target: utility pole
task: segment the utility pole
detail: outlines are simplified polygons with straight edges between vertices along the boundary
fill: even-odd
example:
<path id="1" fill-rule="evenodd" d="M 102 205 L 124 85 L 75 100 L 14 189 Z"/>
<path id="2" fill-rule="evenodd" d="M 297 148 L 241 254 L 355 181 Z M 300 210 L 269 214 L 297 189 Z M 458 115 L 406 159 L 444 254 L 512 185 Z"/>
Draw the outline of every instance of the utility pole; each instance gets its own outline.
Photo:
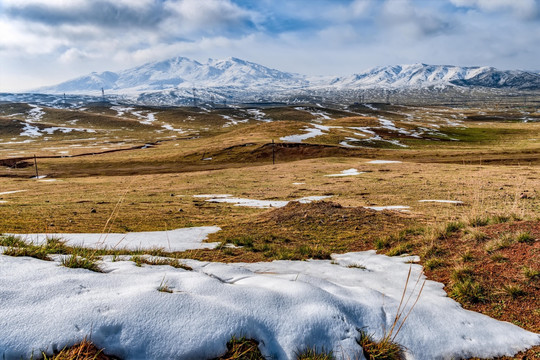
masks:
<path id="1" fill-rule="evenodd" d="M 196 107 L 197 105 L 196 90 L 196 88 L 194 87 L 192 88 L 193 102 L 193 106 Z"/>
<path id="2" fill-rule="evenodd" d="M 275 165 L 275 143 L 273 138 L 272 140 L 272 157 L 273 165 Z"/>
<path id="3" fill-rule="evenodd" d="M 34 162 L 35 166 L 36 180 L 40 179 L 39 178 L 38 167 L 37 162 L 37 158 L 35 154 L 34 155 Z"/>

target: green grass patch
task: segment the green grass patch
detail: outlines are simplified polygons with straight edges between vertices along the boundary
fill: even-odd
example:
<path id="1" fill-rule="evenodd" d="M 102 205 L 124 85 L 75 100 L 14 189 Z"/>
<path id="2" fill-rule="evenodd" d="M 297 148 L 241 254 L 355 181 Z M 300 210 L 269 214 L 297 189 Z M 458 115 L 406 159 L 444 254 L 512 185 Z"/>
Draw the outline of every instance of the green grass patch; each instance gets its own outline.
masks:
<path id="1" fill-rule="evenodd" d="M 461 302 L 475 303 L 484 302 L 485 298 L 484 290 L 481 285 L 472 279 L 469 278 L 462 281 L 457 282 L 452 285 L 451 296 Z"/>
<path id="2" fill-rule="evenodd" d="M 102 270 L 97 262 L 96 258 L 92 256 L 84 257 L 73 254 L 74 255 L 69 255 L 63 258 L 60 265 L 70 268 L 79 268 L 88 270 L 96 272 L 102 272 Z"/>
<path id="3" fill-rule="evenodd" d="M 387 251 L 386 255 L 389 256 L 397 256 L 405 254 L 410 253 L 413 247 L 411 243 L 403 243 L 395 246 L 388 251 Z"/>

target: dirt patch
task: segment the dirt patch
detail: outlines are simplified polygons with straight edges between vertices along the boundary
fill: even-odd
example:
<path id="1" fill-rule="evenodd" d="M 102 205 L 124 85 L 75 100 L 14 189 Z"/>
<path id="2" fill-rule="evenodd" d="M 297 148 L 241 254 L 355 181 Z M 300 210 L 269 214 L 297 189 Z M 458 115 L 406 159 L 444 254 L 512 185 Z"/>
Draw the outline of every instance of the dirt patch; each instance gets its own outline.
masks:
<path id="1" fill-rule="evenodd" d="M 485 237 L 480 240 L 472 238 L 463 232 L 437 242 L 436 246 L 444 259 L 444 265 L 431 270 L 425 270 L 428 278 L 445 283 L 446 289 L 449 294 L 461 302 L 465 308 L 485 314 L 497 319 L 510 322 L 534 332 L 540 332 L 540 277 L 537 272 L 540 271 L 540 221 L 522 221 L 518 222 L 498 224 L 482 227 L 478 229 Z M 457 299 L 453 289 L 456 283 L 456 272 L 465 268 L 469 270 L 471 279 L 481 287 L 481 298 L 476 301 L 465 301 Z M 518 236 L 525 233 L 530 236 L 528 240 L 520 242 Z M 424 263 L 430 259 L 423 259 Z"/>

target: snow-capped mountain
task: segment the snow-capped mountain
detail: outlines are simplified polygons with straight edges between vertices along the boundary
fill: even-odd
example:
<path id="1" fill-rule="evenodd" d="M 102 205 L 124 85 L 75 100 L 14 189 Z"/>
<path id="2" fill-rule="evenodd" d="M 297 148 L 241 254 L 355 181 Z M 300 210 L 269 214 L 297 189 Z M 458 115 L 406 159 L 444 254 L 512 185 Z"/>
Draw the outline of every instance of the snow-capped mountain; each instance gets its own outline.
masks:
<path id="1" fill-rule="evenodd" d="M 490 69 L 487 67 L 463 67 L 444 65 L 411 64 L 413 65 L 402 65 L 378 67 L 365 71 L 365 72 L 344 77 L 338 77 L 333 79 L 330 84 L 337 87 L 343 88 L 360 87 L 364 88 L 369 87 L 400 88 L 433 86 L 440 85 L 447 85 L 453 81 L 472 78 Z"/>
<path id="2" fill-rule="evenodd" d="M 488 67 L 461 67 L 457 66 L 417 64 L 376 67 L 361 73 L 338 77 L 329 76 L 319 77 L 312 77 L 275 70 L 255 63 L 233 58 L 218 60 L 209 60 L 205 64 L 183 57 L 176 57 L 167 60 L 148 63 L 137 67 L 117 72 L 94 73 L 53 86 L 34 90 L 35 93 L 101 96 L 102 87 L 107 96 L 120 97 L 125 100 L 144 104 L 161 105 L 183 105 L 201 102 L 253 102 L 354 101 L 363 93 L 377 99 L 386 98 L 388 92 L 400 92 L 404 97 L 414 93 L 422 97 L 431 91 L 448 91 L 461 93 L 473 88 L 485 91 L 540 91 L 540 73 L 524 71 L 503 71 Z"/>
<path id="3" fill-rule="evenodd" d="M 205 64 L 183 57 L 176 57 L 163 61 L 153 62 L 115 73 L 111 72 L 95 73 L 72 80 L 53 86 L 36 89 L 36 92 L 53 93 L 73 93 L 100 92 L 102 88 L 109 93 L 128 94 L 184 88 L 246 87 L 273 87 L 288 88 L 308 85 L 302 76 L 292 74 L 265 67 L 261 65 L 235 58 L 230 58 L 222 60 L 215 60 L 211 59 Z"/>

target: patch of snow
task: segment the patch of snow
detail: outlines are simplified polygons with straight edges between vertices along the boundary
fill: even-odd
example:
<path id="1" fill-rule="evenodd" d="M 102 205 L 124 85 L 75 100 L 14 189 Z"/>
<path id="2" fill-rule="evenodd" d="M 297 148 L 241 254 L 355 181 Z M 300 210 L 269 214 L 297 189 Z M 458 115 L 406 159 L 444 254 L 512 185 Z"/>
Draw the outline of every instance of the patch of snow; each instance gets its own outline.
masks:
<path id="1" fill-rule="evenodd" d="M 259 200 L 243 198 L 235 198 L 226 196 L 228 197 L 217 197 L 206 200 L 206 201 L 216 203 L 231 203 L 236 205 L 234 206 L 239 206 L 259 208 L 280 208 L 285 206 L 291 201 L 269 200 Z M 314 201 L 318 201 L 332 197 L 330 196 L 309 196 L 293 200 L 302 203 L 310 203 Z"/>
<path id="2" fill-rule="evenodd" d="M 47 175 L 40 175 L 36 177 L 36 176 L 31 177 L 31 179 L 43 179 L 47 177 Z"/>
<path id="3" fill-rule="evenodd" d="M 201 160 L 205 161 L 209 161 L 213 159 L 212 157 L 206 157 L 208 158 L 204 158 Z"/>
<path id="4" fill-rule="evenodd" d="M 304 197 L 293 201 L 296 201 L 303 204 L 310 203 L 315 201 L 319 201 L 330 198 L 333 196 L 307 196 L 309 197 Z"/>
<path id="5" fill-rule="evenodd" d="M 24 128 L 23 127 L 21 134 L 20 132 L 20 136 L 37 137 L 43 136 L 43 134 L 41 133 L 39 128 L 30 124 L 31 123 L 25 123 Z"/>
<path id="6" fill-rule="evenodd" d="M 258 109 L 246 109 L 247 113 L 254 117 L 255 120 L 259 121 L 268 122 L 272 122 L 272 120 L 267 118 L 266 119 L 266 115 L 262 110 Z"/>
<path id="7" fill-rule="evenodd" d="M 431 199 L 427 200 L 419 200 L 419 202 L 429 202 L 444 203 L 459 204 L 463 204 L 463 201 L 451 200 L 436 200 Z"/>
<path id="8" fill-rule="evenodd" d="M 42 108 L 36 105 L 32 104 L 28 104 L 28 105 L 33 108 L 28 111 L 28 116 L 26 120 L 26 121 L 31 122 L 38 122 L 43 119 L 42 118 L 45 113 Z"/>
<path id="9" fill-rule="evenodd" d="M 333 174 L 325 175 L 327 177 L 336 177 L 355 176 L 363 173 L 365 172 L 360 172 L 356 169 L 355 168 L 351 168 L 351 169 L 344 170 L 337 174 Z"/>
<path id="10" fill-rule="evenodd" d="M 175 128 L 171 125 L 169 124 L 165 124 L 161 126 L 163 127 L 161 128 L 165 128 L 167 130 L 174 131 L 180 133 L 185 133 L 185 131 L 181 129 Z"/>
<path id="11" fill-rule="evenodd" d="M 202 194 L 198 195 L 193 195 L 193 197 L 198 198 L 221 198 L 232 197 L 232 195 L 228 194 Z"/>
<path id="12" fill-rule="evenodd" d="M 323 135 L 324 133 L 321 129 L 313 128 L 309 128 L 305 128 L 306 133 L 304 134 L 295 135 L 291 135 L 283 137 L 280 138 L 281 141 L 297 143 L 301 143 L 304 139 L 305 140 L 319 136 Z"/>
<path id="13" fill-rule="evenodd" d="M 346 137 L 345 140 L 341 141 L 339 144 L 339 145 L 350 148 L 356 148 L 359 146 L 355 146 L 348 143 L 350 142 L 354 142 L 361 141 L 361 140 L 354 138 L 350 137 Z"/>
<path id="14" fill-rule="evenodd" d="M 258 200 L 243 198 L 222 197 L 220 198 L 212 198 L 205 201 L 216 203 L 228 203 L 235 204 L 235 206 L 239 206 L 261 208 L 278 208 L 286 206 L 290 202 L 288 201 L 266 200 Z"/>
<path id="15" fill-rule="evenodd" d="M 28 191 L 26 190 L 14 190 L 12 191 L 8 191 L 0 192 L 0 195 L 5 195 L 17 193 L 22 192 Z"/>
<path id="16" fill-rule="evenodd" d="M 130 112 L 135 109 L 132 107 L 131 107 L 113 106 L 112 105 L 111 110 L 117 111 L 117 116 L 120 117 L 124 115 L 125 113 Z"/>
<path id="17" fill-rule="evenodd" d="M 0 204 L 4 204 L 9 202 L 5 200 L 0 200 Z"/>
<path id="18" fill-rule="evenodd" d="M 38 180 L 41 182 L 55 182 L 59 180 L 55 179 L 51 178 L 52 179 L 46 179 Z"/>
<path id="19" fill-rule="evenodd" d="M 295 182 L 291 184 L 295 185 L 303 185 L 307 183 L 304 182 Z"/>
<path id="20" fill-rule="evenodd" d="M 222 229 L 215 226 L 184 228 L 174 230 L 166 231 L 119 233 L 56 234 L 16 234 L 26 241 L 37 244 L 41 244 L 45 243 L 47 238 L 53 237 L 62 239 L 70 246 L 78 246 L 97 249 L 127 249 L 131 250 L 160 248 L 166 251 L 182 251 L 194 249 L 211 249 L 217 247 L 220 243 L 201 243 L 210 234 L 217 232 Z"/>
<path id="21" fill-rule="evenodd" d="M 398 163 L 402 163 L 401 161 L 383 160 L 373 160 L 366 163 L 373 164 L 389 164 Z"/>
<path id="22" fill-rule="evenodd" d="M 0 255 L 0 285 L 0 315 L 4 331 L 0 339 L 0 353 L 7 360 L 31 357 L 32 353 L 63 348 L 90 336 L 96 345 L 125 360 L 178 358 L 187 359 L 208 359 L 218 357 L 226 351 L 226 344 L 233 335 L 257 339 L 263 356 L 278 359 L 295 359 L 298 350 L 316 345 L 332 351 L 339 358 L 365 359 L 356 341 L 360 328 L 380 340 L 384 335 L 384 329 L 390 329 L 399 307 L 406 279 L 411 270 L 411 280 L 407 293 L 414 302 L 421 286 L 413 284 L 416 279 L 425 280 L 420 266 L 408 263 L 414 257 L 388 257 L 369 251 L 332 256 L 333 260 L 286 261 L 246 264 L 225 264 L 185 260 L 193 271 L 163 266 L 136 266 L 133 262 L 105 260 L 103 266 L 107 273 L 97 273 L 82 269 L 71 269 L 60 266 L 58 262 Z M 498 321 L 481 314 L 465 310 L 459 304 L 447 297 L 442 284 L 427 280 L 417 303 L 394 340 L 407 350 L 407 359 L 422 360 L 478 357 L 487 358 L 513 354 L 540 343 L 540 335 L 528 332 L 510 323 Z M 160 292 L 156 289 L 165 283 L 173 293 Z M 355 264 L 362 264 L 366 269 L 348 268 Z M 403 313 L 410 309 L 410 302 Z"/>
<path id="23" fill-rule="evenodd" d="M 406 209 L 410 209 L 410 207 L 409 206 L 395 205 L 393 206 L 368 206 L 364 208 L 371 209 L 377 211 L 392 210 L 405 211 Z"/>

